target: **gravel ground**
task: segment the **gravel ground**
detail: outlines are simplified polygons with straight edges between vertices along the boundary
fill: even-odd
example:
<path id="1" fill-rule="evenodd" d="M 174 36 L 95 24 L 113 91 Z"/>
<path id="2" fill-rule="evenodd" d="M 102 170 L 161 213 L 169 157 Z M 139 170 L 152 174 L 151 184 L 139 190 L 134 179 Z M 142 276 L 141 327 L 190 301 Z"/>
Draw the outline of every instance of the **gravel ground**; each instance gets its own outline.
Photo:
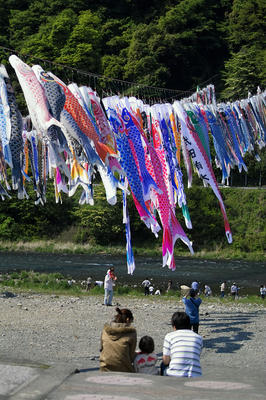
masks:
<path id="1" fill-rule="evenodd" d="M 14 297 L 6 297 L 0 294 L 0 361 L 6 359 L 18 361 L 39 362 L 46 364 L 67 362 L 73 364 L 73 368 L 85 368 L 93 359 L 98 366 L 100 335 L 105 322 L 110 321 L 115 314 L 115 307 L 106 307 L 102 305 L 103 298 L 92 296 L 82 298 L 62 296 L 31 294 L 21 294 Z M 259 305 L 240 305 L 237 301 L 229 305 L 204 303 L 204 299 L 200 309 L 200 324 L 199 333 L 203 336 L 204 344 L 201 360 L 203 369 L 209 365 L 228 365 L 237 367 L 243 365 L 256 368 L 264 368 L 264 359 L 266 320 L 266 308 Z M 115 296 L 114 304 L 118 303 L 122 307 L 130 308 L 134 316 L 134 324 L 137 330 L 138 340 L 145 334 L 152 336 L 155 342 L 155 350 L 160 358 L 165 334 L 171 330 L 170 321 L 173 312 L 184 309 L 182 303 L 153 296 L 140 298 L 120 297 Z"/>

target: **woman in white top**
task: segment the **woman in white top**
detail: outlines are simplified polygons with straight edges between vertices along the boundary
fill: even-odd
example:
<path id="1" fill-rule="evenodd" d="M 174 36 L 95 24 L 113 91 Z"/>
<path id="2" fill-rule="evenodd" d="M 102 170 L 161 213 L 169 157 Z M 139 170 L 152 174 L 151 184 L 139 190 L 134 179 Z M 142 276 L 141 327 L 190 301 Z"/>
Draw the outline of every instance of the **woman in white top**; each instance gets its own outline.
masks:
<path id="1" fill-rule="evenodd" d="M 115 282 L 117 279 L 117 278 L 114 273 L 114 267 L 111 267 L 107 272 L 105 277 L 104 284 L 105 295 L 104 298 L 104 305 L 109 306 L 113 305 L 112 304 L 113 294 L 113 286 L 115 286 Z"/>

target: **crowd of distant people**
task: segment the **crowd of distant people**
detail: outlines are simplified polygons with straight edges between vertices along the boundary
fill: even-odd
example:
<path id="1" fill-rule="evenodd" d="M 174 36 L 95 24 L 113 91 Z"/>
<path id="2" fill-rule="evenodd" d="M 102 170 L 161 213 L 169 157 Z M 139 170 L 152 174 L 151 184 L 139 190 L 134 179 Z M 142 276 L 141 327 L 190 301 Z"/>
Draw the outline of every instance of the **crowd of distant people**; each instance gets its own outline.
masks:
<path id="1" fill-rule="evenodd" d="M 88 277 L 86 281 L 82 281 L 81 284 L 88 291 L 93 287 L 97 286 L 104 287 L 105 294 L 104 299 L 104 305 L 111 305 L 113 296 L 113 288 L 116 283 L 116 277 L 114 274 L 114 267 L 111 267 L 107 272 L 103 281 L 97 280 L 93 282 L 91 277 Z M 152 280 L 147 277 L 142 281 L 141 285 L 144 289 L 144 296 L 153 295 L 160 296 L 163 292 L 168 293 L 174 290 L 180 289 L 178 284 L 174 287 L 173 281 L 169 280 L 165 289 L 163 289 L 160 287 L 155 288 L 152 282 Z M 239 299 L 239 294 L 240 288 L 235 281 L 230 285 L 228 285 L 227 281 L 224 281 L 219 285 L 220 297 L 223 298 L 228 294 L 234 299 Z M 213 295 L 213 292 L 209 284 L 205 284 L 204 286 L 200 287 L 199 282 L 196 280 L 191 283 L 191 288 L 194 289 L 197 294 L 204 295 L 205 297 L 209 297 Z M 265 299 L 266 295 L 266 285 L 260 285 L 258 295 L 261 299 Z M 77 282 L 73 279 L 69 279 L 68 282 L 69 286 L 71 286 Z"/>
<path id="2" fill-rule="evenodd" d="M 104 305 L 108 306 L 112 304 L 113 293 L 113 289 L 116 283 L 116 277 L 114 274 L 114 267 L 111 267 L 107 272 L 103 281 L 99 280 L 93 281 L 91 277 L 88 277 L 87 280 L 81 282 L 81 285 L 86 288 L 86 291 L 88 291 L 95 286 L 104 287 L 105 294 L 104 299 Z M 159 296 L 164 293 L 162 292 L 168 293 L 175 290 L 180 289 L 178 282 L 175 288 L 172 280 L 168 281 L 166 288 L 159 287 L 155 288 L 153 284 L 152 280 L 147 277 L 142 281 L 141 285 L 144 289 L 144 296 L 154 295 Z M 220 284 L 219 289 L 220 297 L 223 298 L 227 295 L 230 295 L 232 299 L 237 300 L 239 297 L 240 288 L 235 281 L 230 285 L 228 285 L 227 281 L 224 281 Z M 191 283 L 191 288 L 194 289 L 197 294 L 204 295 L 205 297 L 209 297 L 213 295 L 213 292 L 209 284 L 205 284 L 201 288 L 199 282 L 196 280 Z M 266 285 L 260 285 L 258 295 L 260 298 L 264 300 L 266 296 Z M 69 287 L 77 283 L 74 279 L 69 279 L 68 281 Z"/>
<path id="3" fill-rule="evenodd" d="M 237 299 L 239 296 L 240 287 L 234 281 L 231 286 L 228 286 L 227 282 L 223 281 L 219 286 L 220 292 L 220 297 L 223 298 L 228 294 L 234 299 Z M 205 284 L 201 289 L 199 282 L 196 280 L 191 283 L 191 288 L 194 289 L 197 294 L 204 295 L 205 297 L 209 297 L 213 295 L 213 292 L 209 284 Z M 158 295 L 162 295 L 162 290 L 163 289 L 159 288 L 155 290 L 150 278 L 146 277 L 144 281 L 140 284 L 144 287 L 144 295 L 147 296 L 153 294 Z M 169 279 L 165 292 L 168 293 L 174 289 L 173 281 Z M 265 285 L 261 285 L 259 295 L 263 300 L 266 295 L 266 289 Z M 178 290 L 178 284 L 176 288 Z"/>

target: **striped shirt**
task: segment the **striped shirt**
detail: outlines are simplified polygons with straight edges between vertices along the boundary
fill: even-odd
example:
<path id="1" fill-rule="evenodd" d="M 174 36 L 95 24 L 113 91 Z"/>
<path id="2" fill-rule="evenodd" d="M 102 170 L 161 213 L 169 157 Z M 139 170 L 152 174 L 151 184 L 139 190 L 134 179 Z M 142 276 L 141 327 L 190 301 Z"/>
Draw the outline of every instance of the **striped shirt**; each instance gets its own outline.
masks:
<path id="1" fill-rule="evenodd" d="M 170 362 L 169 366 L 166 371 L 166 375 L 170 376 L 185 377 L 196 377 L 201 376 L 200 356 L 203 344 L 203 341 L 201 336 L 193 332 L 192 330 L 183 329 L 181 330 L 176 330 L 166 334 L 164 341 L 163 350 L 163 355 L 170 356 Z"/>

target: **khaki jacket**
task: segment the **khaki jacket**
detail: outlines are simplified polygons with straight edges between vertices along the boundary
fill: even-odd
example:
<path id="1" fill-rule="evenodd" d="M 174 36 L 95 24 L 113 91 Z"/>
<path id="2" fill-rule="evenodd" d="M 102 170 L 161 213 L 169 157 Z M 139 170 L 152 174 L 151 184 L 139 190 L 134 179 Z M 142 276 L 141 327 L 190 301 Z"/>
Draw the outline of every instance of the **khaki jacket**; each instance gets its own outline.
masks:
<path id="1" fill-rule="evenodd" d="M 112 322 L 111 324 L 105 324 L 103 330 L 101 338 L 100 368 L 101 371 L 110 371 L 131 372 L 135 372 L 132 364 L 134 359 L 137 339 L 137 334 L 135 328 L 127 324 L 123 323 L 116 323 Z"/>

